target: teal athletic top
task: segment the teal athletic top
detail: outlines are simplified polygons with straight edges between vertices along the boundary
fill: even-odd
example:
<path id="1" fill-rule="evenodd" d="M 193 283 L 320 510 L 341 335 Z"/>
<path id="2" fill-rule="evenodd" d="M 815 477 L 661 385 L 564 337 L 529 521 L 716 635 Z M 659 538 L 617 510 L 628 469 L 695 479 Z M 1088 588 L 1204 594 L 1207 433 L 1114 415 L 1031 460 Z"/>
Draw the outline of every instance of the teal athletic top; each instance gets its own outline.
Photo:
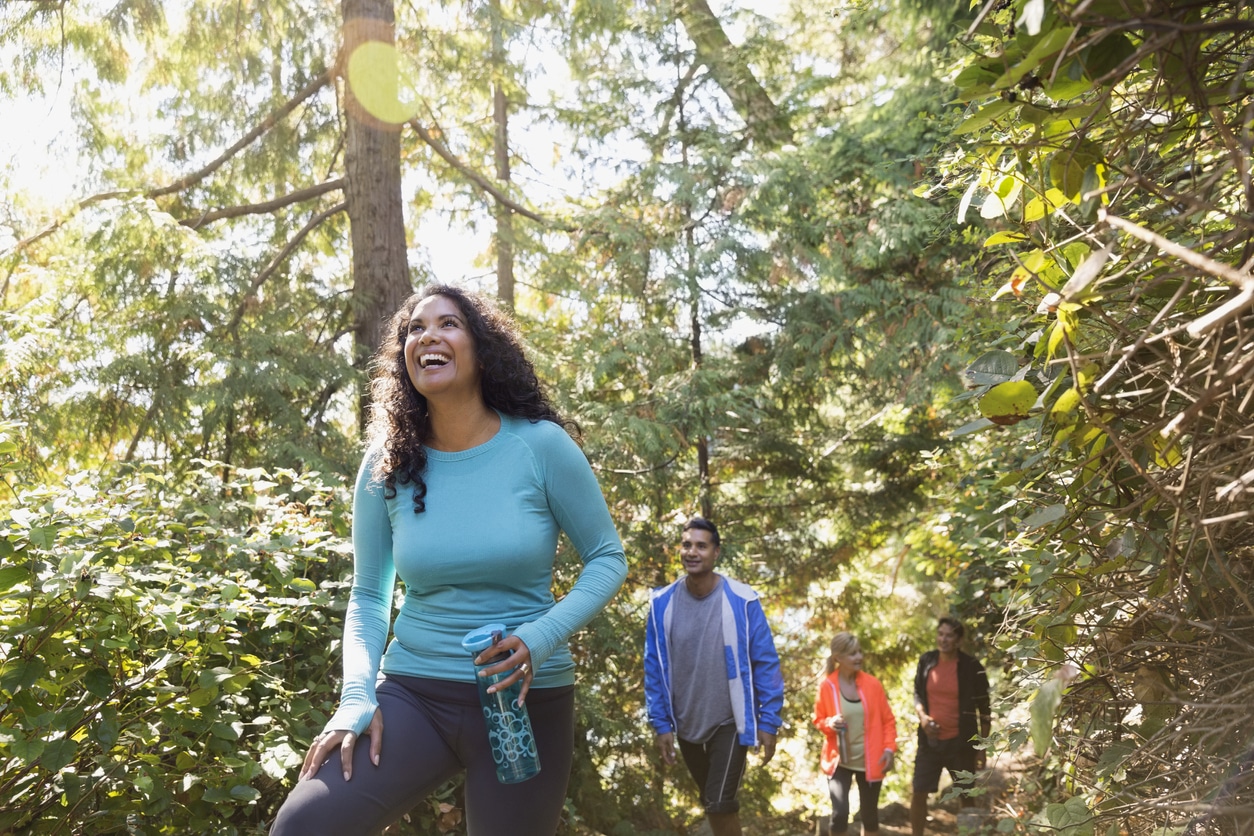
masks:
<path id="1" fill-rule="evenodd" d="M 457 453 L 427 449 L 425 512 L 413 513 L 413 485 L 398 484 L 395 498 L 384 500 L 382 483 L 370 476 L 376 450 L 365 455 L 355 485 L 353 515 L 354 576 L 345 618 L 343 645 L 343 683 L 340 704 L 325 729 L 365 732 L 377 707 L 375 688 L 378 672 L 472 683 L 476 680 L 470 657 L 460 643 L 466 633 L 489 622 L 502 622 L 526 644 L 531 654 L 534 688 L 573 685 L 575 667 L 566 642 L 606 606 L 623 583 L 627 569 L 624 551 L 595 476 L 579 447 L 560 425 L 501 414 L 500 431 L 484 444 Z M 561 601 L 555 602 L 551 589 L 559 530 L 565 532 L 584 563 L 577 581 Z M 404 582 L 405 596 L 392 626 L 394 637 L 385 650 L 397 576 Z"/>

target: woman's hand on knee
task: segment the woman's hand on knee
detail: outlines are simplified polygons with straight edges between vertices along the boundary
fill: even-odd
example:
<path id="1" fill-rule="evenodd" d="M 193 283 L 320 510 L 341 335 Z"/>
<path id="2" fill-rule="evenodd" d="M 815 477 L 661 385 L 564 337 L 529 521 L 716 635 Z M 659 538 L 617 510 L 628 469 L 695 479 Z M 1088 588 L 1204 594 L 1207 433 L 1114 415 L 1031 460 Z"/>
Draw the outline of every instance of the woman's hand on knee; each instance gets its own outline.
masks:
<path id="1" fill-rule="evenodd" d="M 336 748 L 340 750 L 344 781 L 350 781 L 352 776 L 353 754 L 358 737 L 354 732 L 343 730 L 326 731 L 316 737 L 305 758 L 298 780 L 304 780 L 314 776 Z M 370 755 L 373 765 L 378 766 L 380 761 L 383 729 L 382 712 L 377 708 L 365 733 L 370 739 Z"/>

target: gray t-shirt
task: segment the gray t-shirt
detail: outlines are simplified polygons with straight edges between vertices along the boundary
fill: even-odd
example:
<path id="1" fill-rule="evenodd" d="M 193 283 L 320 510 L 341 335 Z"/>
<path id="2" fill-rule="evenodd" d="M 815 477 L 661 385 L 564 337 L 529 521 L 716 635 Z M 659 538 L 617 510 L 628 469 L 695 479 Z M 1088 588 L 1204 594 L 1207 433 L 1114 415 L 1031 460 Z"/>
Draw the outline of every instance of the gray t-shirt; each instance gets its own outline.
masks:
<path id="1" fill-rule="evenodd" d="M 678 737 L 686 741 L 705 744 L 719 727 L 734 720 L 728 680 L 722 624 L 724 585 L 721 576 L 714 590 L 703 598 L 696 598 L 689 592 L 685 583 L 678 584 L 673 596 L 669 642 L 673 700 Z"/>

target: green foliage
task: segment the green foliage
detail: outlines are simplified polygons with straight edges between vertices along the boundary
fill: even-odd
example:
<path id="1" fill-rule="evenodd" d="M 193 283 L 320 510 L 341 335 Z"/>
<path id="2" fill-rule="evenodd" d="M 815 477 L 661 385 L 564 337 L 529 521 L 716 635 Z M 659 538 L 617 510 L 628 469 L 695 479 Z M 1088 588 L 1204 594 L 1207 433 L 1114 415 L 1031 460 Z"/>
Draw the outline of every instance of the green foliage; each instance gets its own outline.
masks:
<path id="1" fill-rule="evenodd" d="M 728 9 L 736 49 L 722 58 L 750 71 L 794 129 L 792 144 L 761 148 L 669 4 L 506 2 L 506 89 L 518 137 L 553 132 L 552 167 L 537 161 L 535 144 L 515 141 L 510 196 L 562 225 L 516 221 L 520 319 L 563 411 L 576 417 L 632 562 L 627 590 L 574 644 L 580 674 L 579 739 L 567 827 L 609 833 L 676 832 L 698 817 L 687 776 L 660 771 L 638 689 L 645 589 L 672 579 L 679 520 L 707 505 L 727 538 L 724 570 L 760 588 L 779 633 L 789 684 L 787 724 L 776 763 L 750 773 L 744 806 L 765 811 L 782 788 L 806 797 L 819 746 L 808 719 L 827 637 L 838 628 L 858 631 L 897 700 L 905 738 L 908 694 L 901 684 L 931 636 L 936 615 L 953 609 L 985 633 L 1052 575 L 1001 551 L 1032 500 L 1053 507 L 1006 436 L 979 435 L 968 450 L 945 437 L 952 409 L 965 409 L 959 373 L 989 311 L 971 297 L 1000 255 L 953 218 L 963 187 L 926 191 L 959 114 L 932 71 L 959 13 L 946 3 L 828 4 L 801 2 L 772 16 Z M 332 64 L 338 37 L 335 3 L 186 3 L 165 22 L 146 13 L 147 60 L 128 62 L 124 23 L 155 4 L 119 4 L 114 20 L 96 21 L 72 3 L 63 9 L 78 37 L 61 44 L 50 16 L 38 18 L 44 61 L 62 58 L 88 82 L 75 89 L 75 117 L 93 188 L 110 191 L 57 214 L 13 218 L 24 245 L 5 256 L 1 417 L 28 425 L 14 452 L 42 485 L 94 485 L 75 507 L 144 509 L 123 575 L 125 595 L 66 592 L 57 605 L 105 622 L 115 604 L 141 598 L 149 607 L 121 614 L 143 666 L 163 658 L 149 642 L 171 643 L 153 590 L 160 586 L 178 620 L 211 599 L 222 620 L 242 601 L 298 625 L 283 599 L 343 605 L 338 573 L 277 580 L 222 543 L 272 536 L 258 504 L 293 487 L 248 488 L 248 471 L 349 473 L 356 463 L 353 387 L 360 379 L 345 343 L 352 316 L 342 215 L 305 228 L 332 200 L 262 211 L 258 203 L 337 174 L 342 133 L 334 86 L 326 85 L 209 173 L 201 169 Z M 500 71 L 485 60 L 487 7 L 398 4 L 398 46 L 419 65 L 423 123 L 456 161 L 406 127 L 401 134 L 416 273 L 423 274 L 430 230 L 483 222 L 494 202 L 471 175 L 491 170 L 490 88 Z M 285 744 L 295 753 L 335 697 L 326 630 L 277 638 L 251 615 L 217 627 L 242 650 L 187 650 L 151 676 L 168 700 L 217 699 L 188 709 L 188 718 L 220 710 L 238 741 L 201 734 L 244 765 Z M 190 769 L 191 788 L 130 798 L 175 822 L 192 822 L 208 793 L 259 792 L 218 806 L 220 827 L 256 828 L 291 778 L 292 753 L 280 749 L 287 772 L 209 761 Z M 32 809 L 56 809 L 63 775 L 96 768 L 99 744 L 53 775 L 30 765 Z M 1051 150 L 1059 192 L 1086 183 L 1094 148 Z M 1029 274 L 1062 289 L 1079 250 L 1028 253 Z M 136 744 L 154 788 L 166 788 L 180 764 L 151 735 Z M 992 212 L 1025 194 L 998 160 L 977 205 Z M 411 815 L 412 829 L 428 833 L 461 803 L 453 785 Z M 546 91 L 539 53 L 565 58 L 574 86 Z M 264 744 L 240 696 L 270 702 L 276 737 Z M 995 346 L 1043 388 L 1053 379 L 1018 365 L 1033 353 L 1018 336 Z M 235 503 L 208 524 L 186 510 L 225 491 Z M 562 194 L 522 193 L 558 168 L 569 175 Z M 76 809 L 121 809 L 128 794 L 116 788 Z M 212 552 L 189 577 L 173 574 L 174 557 Z M 226 462 L 230 489 L 205 475 L 205 459 Z M 119 459 L 137 468 L 114 491 L 106 480 Z M 201 215 L 228 206 L 256 210 L 201 225 Z M 578 562 L 563 553 L 557 588 L 571 584 Z M 153 471 L 136 463 L 160 461 L 166 484 L 148 496 Z M 109 551 L 76 544 L 90 570 Z M 48 578 L 61 571 L 60 557 L 38 552 Z M 1029 344 L 1061 347 L 1073 327 Z M 284 647 L 281 671 L 256 646 Z M 202 686 L 198 674 L 217 668 L 234 675 Z M 316 514 L 286 524 L 317 529 Z M 1011 515 L 994 509 L 1027 496 Z"/>
<path id="2" fill-rule="evenodd" d="M 217 467 L 205 467 L 180 484 L 155 469 L 139 468 L 98 479 L 81 473 L 60 486 L 20 487 L 0 518 L 0 773 L 0 830 L 35 833 L 257 833 L 288 789 L 293 771 L 338 698 L 330 652 L 345 598 L 345 491 L 312 473 L 233 471 L 223 480 Z"/>
<path id="3" fill-rule="evenodd" d="M 0 371 L 5 400 L 0 416 L 29 424 L 33 438 L 56 443 L 51 449 L 31 450 L 28 462 L 52 470 L 96 465 L 102 460 L 163 458 L 185 468 L 195 457 L 210 457 L 238 464 L 283 462 L 342 471 L 351 470 L 348 447 L 334 410 L 336 392 L 351 391 L 356 377 L 337 355 L 335 331 L 308 327 L 309 318 L 325 316 L 325 303 L 308 287 L 278 290 L 275 310 L 260 320 L 248 315 L 252 262 L 218 255 L 147 200 L 136 198 L 114 208 L 109 215 L 81 217 L 61 230 L 62 244 L 80 252 L 71 270 L 59 259 L 25 265 L 10 288 L 12 308 L 0 322 L 7 346 Z M 283 431 L 259 436 L 259 426 Z"/>
<path id="4" fill-rule="evenodd" d="M 1226 817 L 1249 745 L 1248 735 L 1229 732 L 1250 719 L 1247 709 L 1218 709 L 1218 703 L 1243 706 L 1250 686 L 1238 648 L 1248 646 L 1251 605 L 1243 590 L 1251 570 L 1250 517 L 1240 505 L 1242 477 L 1254 466 L 1249 445 L 1235 442 L 1251 428 L 1249 389 L 1231 384 L 1249 375 L 1241 346 L 1250 327 L 1249 227 L 1240 217 L 1248 197 L 1245 155 L 1229 139 L 1247 130 L 1251 90 L 1244 65 L 1250 49 L 1249 10 L 1237 3 L 1147 3 L 1133 12 L 1121 4 L 1020 1 L 988 7 L 951 74 L 967 108 L 941 188 L 961 197 L 959 219 L 977 214 L 990 229 L 980 234 L 990 255 L 999 256 L 993 297 L 1008 321 L 986 348 L 1011 352 L 1015 378 L 1038 384 L 1037 410 L 1009 434 L 972 436 L 1001 467 L 976 469 L 978 485 L 948 519 L 951 542 L 998 532 L 1003 548 L 976 556 L 954 580 L 972 591 L 1000 577 L 984 594 L 1010 612 L 1004 649 L 1025 666 L 1013 678 L 1025 698 L 1052 669 L 1073 664 L 1082 676 L 1061 695 L 1042 686 L 1031 729 L 1039 753 L 1053 740 L 1049 765 L 1062 799 L 1045 805 L 1037 821 L 1070 832 L 1147 832 L 1165 820 L 1178 827 Z M 969 368 L 968 380 L 980 394 L 1013 370 L 999 353 L 981 358 Z"/>

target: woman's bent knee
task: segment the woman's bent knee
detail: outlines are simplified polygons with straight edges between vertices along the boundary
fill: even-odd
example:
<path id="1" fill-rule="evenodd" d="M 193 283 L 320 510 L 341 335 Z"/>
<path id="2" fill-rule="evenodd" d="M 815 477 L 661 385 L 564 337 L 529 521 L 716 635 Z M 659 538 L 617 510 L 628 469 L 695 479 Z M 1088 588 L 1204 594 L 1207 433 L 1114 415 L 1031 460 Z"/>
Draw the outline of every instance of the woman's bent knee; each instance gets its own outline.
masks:
<path id="1" fill-rule="evenodd" d="M 334 814 L 335 803 L 332 796 L 321 783 L 315 780 L 306 780 L 297 784 L 282 805 L 269 831 L 269 836 L 341 836 L 345 833 Z"/>

